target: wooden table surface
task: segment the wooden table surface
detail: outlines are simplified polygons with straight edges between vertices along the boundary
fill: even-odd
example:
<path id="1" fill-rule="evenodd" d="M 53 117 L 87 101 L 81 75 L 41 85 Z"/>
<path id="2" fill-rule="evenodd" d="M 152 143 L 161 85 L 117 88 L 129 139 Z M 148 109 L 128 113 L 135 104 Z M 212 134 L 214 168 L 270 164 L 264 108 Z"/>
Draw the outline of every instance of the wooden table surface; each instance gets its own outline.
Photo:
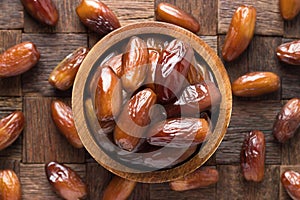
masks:
<path id="1" fill-rule="evenodd" d="M 288 142 L 282 145 L 275 141 L 271 132 L 275 116 L 285 102 L 292 97 L 299 97 L 300 91 L 300 67 L 286 65 L 279 63 L 275 55 L 275 48 L 284 42 L 300 38 L 300 15 L 290 22 L 284 22 L 280 15 L 278 0 L 245 0 L 239 1 L 217 0 L 166 0 L 191 13 L 199 20 L 201 27 L 199 34 L 215 51 L 220 52 L 234 10 L 241 4 L 250 4 L 255 5 L 257 12 L 257 19 L 255 35 L 247 50 L 236 61 L 229 63 L 224 63 L 232 80 L 247 72 L 260 70 L 276 72 L 281 78 L 281 90 L 272 94 L 256 98 L 234 98 L 232 117 L 228 131 L 222 143 L 215 154 L 206 164 L 219 169 L 219 182 L 211 187 L 183 192 L 175 192 L 170 190 L 168 184 L 138 184 L 130 199 L 177 199 L 190 199 L 289 199 L 280 182 L 280 174 L 286 169 L 300 170 L 300 131 Z M 54 99 L 61 99 L 70 103 L 71 91 L 63 92 L 58 91 L 48 84 L 47 79 L 53 68 L 68 54 L 80 46 L 87 46 L 91 47 L 100 39 L 94 34 L 89 32 L 80 22 L 75 12 L 75 8 L 81 0 L 54 0 L 60 14 L 59 23 L 53 28 L 42 26 L 34 21 L 24 10 L 19 0 L 0 0 L 0 52 L 22 41 L 33 41 L 41 52 L 41 58 L 37 66 L 20 76 L 6 79 L 0 79 L 0 118 L 15 110 L 22 110 L 26 118 L 26 126 L 22 134 L 12 146 L 0 152 L 0 168 L 7 168 L 14 169 L 19 176 L 22 186 L 22 199 L 60 199 L 51 189 L 44 174 L 44 163 L 54 160 L 66 164 L 76 170 L 88 184 L 89 192 L 89 199 L 94 200 L 101 198 L 103 190 L 110 180 L 112 175 L 94 161 L 84 149 L 78 150 L 69 145 L 65 138 L 58 132 L 52 121 L 50 114 L 50 102 Z M 239 155 L 243 139 L 246 133 L 254 129 L 258 129 L 264 132 L 266 139 L 266 165 L 264 182 L 258 183 L 251 183 L 244 180 L 241 174 L 239 164 Z M 116 13 L 122 25 L 137 22 L 154 20 L 154 7 L 161 0 L 105 0 L 104 2 Z"/>

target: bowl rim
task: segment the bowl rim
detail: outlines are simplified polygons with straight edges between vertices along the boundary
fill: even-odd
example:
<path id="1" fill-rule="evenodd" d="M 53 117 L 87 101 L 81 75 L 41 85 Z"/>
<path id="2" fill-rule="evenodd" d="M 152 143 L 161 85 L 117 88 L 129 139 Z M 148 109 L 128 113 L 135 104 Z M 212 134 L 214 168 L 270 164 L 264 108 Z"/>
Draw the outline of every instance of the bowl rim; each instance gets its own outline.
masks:
<path id="1" fill-rule="evenodd" d="M 111 172 L 119 176 L 136 182 L 153 183 L 158 183 L 171 181 L 182 177 L 194 171 L 202 165 L 212 156 L 219 146 L 225 135 L 230 121 L 232 109 L 232 99 L 231 86 L 227 72 L 222 62 L 214 50 L 198 36 L 187 30 L 178 26 L 167 23 L 151 21 L 153 22 L 143 22 L 130 24 L 122 27 L 110 33 L 97 42 L 91 49 L 81 65 L 75 79 L 72 94 L 72 107 L 75 124 L 77 130 L 80 138 L 84 146 L 89 153 L 98 163 Z M 116 170 L 111 164 L 119 165 L 116 161 L 113 162 L 101 149 L 94 140 L 90 133 L 85 120 L 83 95 L 86 81 L 91 70 L 101 54 L 106 51 L 105 47 L 113 42 L 140 34 L 147 34 L 149 33 L 164 34 L 190 43 L 196 52 L 203 57 L 212 70 L 217 82 L 222 98 L 220 105 L 220 113 L 214 132 L 218 132 L 218 137 L 214 138 L 212 145 L 205 153 L 205 155 L 200 151 L 192 158 L 188 161 L 176 167 L 164 170 L 140 173 L 133 173 Z M 109 163 L 106 159 L 110 159 Z M 222 120 L 220 117 L 222 114 Z"/>

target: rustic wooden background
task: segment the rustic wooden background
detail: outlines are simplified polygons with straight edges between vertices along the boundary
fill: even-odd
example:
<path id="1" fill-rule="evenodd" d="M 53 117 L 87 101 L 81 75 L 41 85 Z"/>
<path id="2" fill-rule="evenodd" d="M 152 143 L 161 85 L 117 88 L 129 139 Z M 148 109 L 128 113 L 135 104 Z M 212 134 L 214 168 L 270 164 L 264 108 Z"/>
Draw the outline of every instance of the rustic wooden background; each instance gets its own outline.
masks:
<path id="1" fill-rule="evenodd" d="M 234 98 L 232 118 L 228 132 L 216 153 L 206 164 L 218 169 L 221 178 L 217 184 L 207 188 L 183 192 L 175 192 L 170 190 L 168 184 L 138 184 L 130 199 L 178 199 L 278 199 L 289 199 L 280 182 L 280 174 L 287 169 L 300 170 L 300 135 L 299 131 L 292 140 L 283 145 L 276 142 L 273 137 L 271 131 L 275 116 L 285 102 L 292 97 L 299 97 L 300 91 L 300 67 L 288 66 L 278 62 L 275 55 L 275 48 L 282 43 L 294 39 L 300 38 L 300 15 L 290 22 L 284 22 L 280 15 L 278 0 L 243 0 L 239 1 L 217 0 L 167 0 L 193 15 L 201 23 L 201 30 L 199 36 L 209 43 L 215 51 L 220 52 L 232 14 L 237 7 L 242 4 L 253 4 L 257 9 L 257 19 L 255 35 L 248 49 L 236 61 L 229 63 L 224 63 L 232 80 L 249 71 L 263 70 L 276 72 L 280 75 L 282 83 L 281 88 L 278 92 L 258 98 Z M 93 200 L 101 198 L 103 190 L 110 180 L 112 175 L 96 163 L 85 150 L 75 150 L 59 133 L 51 120 L 50 111 L 50 104 L 51 100 L 58 98 L 70 103 L 71 91 L 60 92 L 52 88 L 47 81 L 49 75 L 53 68 L 68 54 L 80 46 L 87 46 L 91 47 L 100 39 L 94 34 L 89 32 L 80 22 L 75 12 L 75 8 L 81 0 L 54 0 L 60 14 L 59 23 L 55 28 L 41 26 L 25 13 L 19 0 L 0 0 L 0 52 L 22 41 L 31 41 L 36 44 L 41 53 L 40 63 L 31 70 L 20 76 L 6 79 L 0 79 L 0 118 L 15 110 L 22 110 L 26 117 L 26 126 L 23 133 L 13 145 L 0 152 L 0 168 L 13 168 L 19 176 L 22 186 L 22 199 L 60 199 L 51 189 L 44 174 L 44 163 L 54 160 L 66 164 L 76 170 L 89 186 L 89 199 Z M 240 173 L 239 156 L 242 142 L 246 133 L 256 128 L 264 132 L 267 146 L 266 155 L 266 170 L 264 181 L 258 184 L 246 182 Z M 151 21 L 155 18 L 154 7 L 161 0 L 105 0 L 104 2 L 115 12 L 123 25 L 135 22 Z"/>

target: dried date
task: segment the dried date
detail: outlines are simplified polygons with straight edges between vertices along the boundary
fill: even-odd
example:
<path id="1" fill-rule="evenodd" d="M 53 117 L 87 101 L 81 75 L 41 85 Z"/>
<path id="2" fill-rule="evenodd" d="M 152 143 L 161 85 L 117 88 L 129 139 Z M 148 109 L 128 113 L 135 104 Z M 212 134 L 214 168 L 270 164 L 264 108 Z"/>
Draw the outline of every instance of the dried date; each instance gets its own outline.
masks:
<path id="1" fill-rule="evenodd" d="M 194 56 L 194 52 L 191 46 L 179 40 L 175 39 L 170 42 L 166 48 L 164 49 L 159 58 L 155 73 L 155 90 L 158 98 L 158 102 L 164 104 L 169 103 L 176 100 L 176 96 L 178 99 L 184 87 L 188 84 L 187 79 L 187 75 L 192 60 Z"/>
<path id="2" fill-rule="evenodd" d="M 169 183 L 171 189 L 175 191 L 184 191 L 193 189 L 206 187 L 211 185 L 217 183 L 219 178 L 219 175 L 217 170 L 209 167 L 202 167 L 200 168 L 195 171 L 180 179 L 173 181 Z"/>
<path id="3" fill-rule="evenodd" d="M 190 146 L 197 145 L 205 141 L 208 137 L 210 133 L 210 129 L 209 124 L 205 119 L 201 118 L 200 119 L 196 118 L 172 118 L 161 122 L 154 124 L 149 130 L 147 134 L 147 140 L 149 144 L 159 146 L 164 146 L 180 148 L 185 148 Z"/>
<path id="4" fill-rule="evenodd" d="M 117 121 L 117 125 L 114 131 L 114 140 L 117 145 L 123 149 L 129 151 L 136 151 L 138 147 L 143 141 L 144 135 L 144 131 L 145 133 L 147 127 L 151 121 L 149 113 L 151 108 L 156 102 L 156 95 L 149 87 L 139 92 L 132 97 L 125 105 Z"/>
<path id="5" fill-rule="evenodd" d="M 18 177 L 15 173 L 14 171 L 8 169 L 6 170 L 0 170 L 0 199 L 3 200 L 21 200 L 21 185 Z"/>
<path id="6" fill-rule="evenodd" d="M 102 200 L 117 200 L 128 199 L 130 195 L 133 191 L 136 185 L 136 182 L 132 181 L 116 176 L 114 176 L 104 191 Z"/>
<path id="7" fill-rule="evenodd" d="M 287 170 L 289 171 L 285 171 L 281 176 L 281 182 L 287 192 L 291 198 L 295 200 L 299 200 L 300 198 L 300 175 L 298 172 L 291 170 Z"/>
<path id="8" fill-rule="evenodd" d="M 247 135 L 243 143 L 241 152 L 240 156 L 241 162 L 241 167 L 243 174 L 244 178 L 248 181 L 251 181 L 258 182 L 262 181 L 264 177 L 265 165 L 265 139 L 264 135 L 261 131 L 255 130 L 247 134 Z"/>
<path id="9" fill-rule="evenodd" d="M 63 134 L 70 144 L 76 148 L 81 148 L 84 146 L 83 145 L 80 139 L 77 131 L 75 125 L 73 117 L 72 109 L 67 105 L 61 101 L 57 100 L 53 100 L 51 104 L 51 113 L 53 121 L 61 133 Z"/>
<path id="10" fill-rule="evenodd" d="M 277 48 L 276 53 L 277 57 L 279 60 L 288 64 L 295 65 L 300 65 L 300 40 L 296 40 L 294 41 L 282 44 L 278 47 Z"/>
<path id="11" fill-rule="evenodd" d="M 79 18 L 83 24 L 93 31 L 101 35 L 105 35 L 114 30 L 120 27 L 120 24 L 118 19 L 111 9 L 105 4 L 103 2 L 96 0 L 82 0 L 79 6 L 76 8 L 76 12 L 79 17 Z"/>
<path id="12" fill-rule="evenodd" d="M 66 90 L 70 88 L 73 84 L 75 77 L 80 66 L 86 56 L 88 52 L 88 49 L 84 47 L 80 47 L 70 54 L 62 61 L 56 66 L 49 76 L 48 81 L 50 84 L 60 90 Z"/>
<path id="13" fill-rule="evenodd" d="M 49 163 L 45 165 L 45 170 L 47 178 L 53 189 L 59 196 L 67 200 L 81 199 L 85 199 L 87 195 L 87 187 L 85 183 L 83 182 L 78 174 L 70 168 L 64 165 L 60 164 L 56 162 L 49 162 Z"/>
<path id="14" fill-rule="evenodd" d="M 281 110 L 278 114 L 276 118 L 276 120 L 273 127 L 273 134 L 278 141 L 282 143 L 286 142 L 288 139 L 292 138 L 296 130 L 299 128 L 300 124 L 300 99 L 298 98 L 294 98 L 292 99 L 291 99 L 283 106 Z"/>
<path id="15" fill-rule="evenodd" d="M 30 15 L 37 20 L 42 23 L 47 25 L 54 26 L 57 24 L 59 16 L 58 12 L 55 5 L 52 0 L 21 0 L 22 3 L 25 8 Z"/>
<path id="16" fill-rule="evenodd" d="M 22 112 L 18 111 L 16 111 L 14 112 L 0 120 L 0 150 L 2 150 L 11 145 L 19 136 L 23 129 L 25 125 L 25 118 Z"/>
<path id="17" fill-rule="evenodd" d="M 234 14 L 233 15 L 229 29 L 226 35 L 225 41 L 222 50 L 222 57 L 227 61 L 231 61 L 235 59 L 241 54 L 243 53 L 248 46 L 253 37 L 254 33 L 255 26 L 256 20 L 256 9 L 252 6 L 247 6 L 243 5 L 243 6 L 238 7 Z"/>
<path id="18" fill-rule="evenodd" d="M 12 77 L 13 76 L 19 75 L 27 71 L 37 64 L 40 58 L 40 54 L 37 49 L 35 45 L 31 42 L 23 42 L 7 49 L 4 53 L 0 54 L 0 78 Z"/>
<path id="19" fill-rule="evenodd" d="M 129 40 L 122 58 L 123 72 L 123 76 L 121 77 L 122 83 L 123 88 L 128 92 L 133 92 L 139 88 L 141 86 L 145 79 L 148 69 L 148 64 L 149 56 L 147 46 L 145 42 L 140 38 L 134 36 Z"/>

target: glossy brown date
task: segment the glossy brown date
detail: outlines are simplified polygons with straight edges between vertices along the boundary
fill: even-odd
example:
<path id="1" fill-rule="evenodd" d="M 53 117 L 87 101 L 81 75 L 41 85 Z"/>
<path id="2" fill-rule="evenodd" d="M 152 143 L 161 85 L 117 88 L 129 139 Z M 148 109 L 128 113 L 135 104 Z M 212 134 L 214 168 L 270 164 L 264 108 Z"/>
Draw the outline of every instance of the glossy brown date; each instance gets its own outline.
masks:
<path id="1" fill-rule="evenodd" d="M 57 24 L 59 16 L 58 12 L 55 5 L 52 1 L 53 0 L 21 0 L 22 3 L 28 13 L 34 18 L 40 22 L 47 25 L 54 26 Z"/>
<path id="2" fill-rule="evenodd" d="M 115 56 L 114 56 L 105 63 L 105 65 L 109 66 L 119 78 L 121 78 L 123 74 L 122 59 L 123 54 L 119 54 Z"/>
<path id="3" fill-rule="evenodd" d="M 116 176 L 114 176 L 104 191 L 102 200 L 123 200 L 128 199 L 131 194 L 133 191 L 136 185 L 136 182 L 132 181 Z"/>
<path id="4" fill-rule="evenodd" d="M 179 40 L 175 39 L 170 42 L 166 48 L 164 49 L 159 58 L 155 73 L 155 90 L 158 98 L 158 102 L 162 104 L 169 103 L 176 100 L 176 96 L 178 99 L 183 89 L 188 83 L 186 78 L 188 73 L 190 64 L 194 56 L 194 52 L 191 46 Z"/>
<path id="5" fill-rule="evenodd" d="M 156 102 L 156 95 L 151 89 L 147 88 L 139 92 L 132 97 L 125 105 L 117 121 L 117 125 L 114 131 L 114 140 L 117 145 L 121 148 L 128 151 L 136 151 L 139 145 L 143 142 L 144 134 L 146 130 L 147 126 L 151 121 L 150 117 L 149 112 L 151 108 Z"/>
<path id="6" fill-rule="evenodd" d="M 295 98 L 291 99 L 283 106 L 281 110 L 278 114 L 275 121 L 273 128 L 273 134 L 278 141 L 282 143 L 286 142 L 286 141 L 294 136 L 295 131 L 299 128 L 300 124 L 300 99 L 298 98 Z"/>
<path id="7" fill-rule="evenodd" d="M 88 52 L 88 49 L 84 47 L 80 47 L 63 59 L 54 69 L 49 76 L 48 81 L 50 84 L 60 90 L 66 90 L 70 88 L 73 84 L 78 70 L 81 64 L 86 56 Z"/>
<path id="8" fill-rule="evenodd" d="M 133 92 L 139 88 L 141 86 L 145 79 L 148 69 L 148 65 L 149 55 L 146 43 L 140 38 L 134 36 L 129 40 L 122 58 L 123 68 L 123 75 L 121 79 L 123 88 L 128 92 Z"/>
<path id="9" fill-rule="evenodd" d="M 251 181 L 258 182 L 262 181 L 264 177 L 265 159 L 265 139 L 264 135 L 261 131 L 255 130 L 247 134 L 243 143 L 241 152 L 240 156 L 241 162 L 241 167 L 243 174 L 244 178 L 248 181 Z"/>
<path id="10" fill-rule="evenodd" d="M 2 150 L 11 145 L 19 136 L 23 129 L 25 125 L 25 118 L 22 112 L 18 111 L 16 111 L 14 112 L 0 120 L 0 150 Z"/>
<path id="11" fill-rule="evenodd" d="M 45 170 L 47 178 L 53 189 L 59 196 L 67 200 L 81 199 L 85 199 L 87 195 L 87 187 L 78 174 L 70 168 L 62 164 L 52 161 L 45 165 Z"/>
<path id="12" fill-rule="evenodd" d="M 119 21 L 116 16 L 113 12 L 107 5 L 100 1 L 96 0 L 82 0 L 81 2 L 76 9 L 76 12 L 79 17 L 79 18 L 83 24 L 93 31 L 101 35 L 105 35 L 114 30 L 120 27 L 120 25 Z"/>
<path id="13" fill-rule="evenodd" d="M 0 54 L 0 78 L 4 78 L 19 75 L 27 71 L 37 64 L 40 58 L 40 54 L 37 49 L 35 45 L 31 42 L 23 42 L 7 49 L 4 53 Z"/>
<path id="14" fill-rule="evenodd" d="M 202 167 L 180 179 L 173 181 L 169 183 L 171 189 L 175 191 L 184 191 L 194 189 L 201 188 L 209 186 L 218 182 L 219 176 L 218 171 L 215 169 L 208 167 Z"/>
<path id="15" fill-rule="evenodd" d="M 159 3 L 156 10 L 156 19 L 162 21 L 174 24 L 180 26 L 189 30 L 195 33 L 199 32 L 200 28 L 200 25 L 198 21 L 191 15 L 187 13 L 178 7 L 169 3 L 163 2 L 161 3 Z"/>
<path id="16" fill-rule="evenodd" d="M 117 76 L 110 67 L 101 67 L 99 75 L 99 78 L 95 94 L 95 108 L 97 117 L 99 121 L 100 125 L 103 129 L 106 134 L 112 131 L 112 127 L 114 127 L 110 125 L 113 124 L 117 117 L 121 109 L 123 99 L 122 94 L 122 87 L 120 79 Z"/>
<path id="17" fill-rule="evenodd" d="M 14 171 L 8 169 L 6 170 L 0 170 L 0 199 L 3 200 L 21 200 L 21 185 L 18 177 L 15 173 Z"/>
<path id="18" fill-rule="evenodd" d="M 73 117 L 72 109 L 67 105 L 61 101 L 57 100 L 53 100 L 51 104 L 51 113 L 53 121 L 58 129 L 63 134 L 70 144 L 76 148 L 81 148 L 84 146 L 83 145 L 80 139 L 77 131 L 75 125 Z"/>
<path id="19" fill-rule="evenodd" d="M 242 76 L 235 80 L 232 84 L 232 91 L 235 96 L 248 97 L 254 97 L 274 92 L 278 90 L 280 86 L 280 80 L 279 76 L 274 73 L 270 72 L 251 72 Z"/>
<path id="20" fill-rule="evenodd" d="M 195 85 L 191 85 L 187 86 L 178 100 L 173 104 L 169 104 L 165 106 L 166 111 L 168 118 L 172 117 L 185 116 L 190 116 L 199 115 L 201 111 L 202 112 L 215 107 L 219 105 L 221 100 L 221 94 L 219 90 L 213 82 L 207 81 Z"/>
<path id="21" fill-rule="evenodd" d="M 282 17 L 286 20 L 291 20 L 295 17 L 297 16 L 300 11 L 300 0 L 280 0 L 280 10 Z"/>
<path id="22" fill-rule="evenodd" d="M 200 118 L 170 118 L 172 119 L 167 119 L 152 126 L 149 130 L 147 134 L 147 140 L 149 144 L 159 146 L 164 146 L 180 148 L 185 148 L 190 146 L 197 145 L 205 141 L 210 133 L 210 129 L 209 124 L 205 119 Z"/>
<path id="23" fill-rule="evenodd" d="M 241 54 L 244 52 L 244 51 L 248 46 L 253 37 L 254 33 L 255 26 L 256 20 L 256 9 L 252 6 L 247 6 L 243 5 L 243 6 L 238 7 L 234 14 L 233 15 L 229 29 L 226 35 L 225 41 L 222 50 L 222 57 L 223 57 L 225 61 L 231 61 L 235 59 Z"/>
<path id="24" fill-rule="evenodd" d="M 295 200 L 299 200 L 300 198 L 300 175 L 298 172 L 291 170 L 287 170 L 289 171 L 285 171 L 281 176 L 281 182 L 287 192 L 291 198 Z"/>
<path id="25" fill-rule="evenodd" d="M 276 52 L 277 58 L 281 61 L 291 65 L 300 65 L 300 40 L 296 40 L 294 41 L 282 44 L 278 47 L 277 46 Z"/>

